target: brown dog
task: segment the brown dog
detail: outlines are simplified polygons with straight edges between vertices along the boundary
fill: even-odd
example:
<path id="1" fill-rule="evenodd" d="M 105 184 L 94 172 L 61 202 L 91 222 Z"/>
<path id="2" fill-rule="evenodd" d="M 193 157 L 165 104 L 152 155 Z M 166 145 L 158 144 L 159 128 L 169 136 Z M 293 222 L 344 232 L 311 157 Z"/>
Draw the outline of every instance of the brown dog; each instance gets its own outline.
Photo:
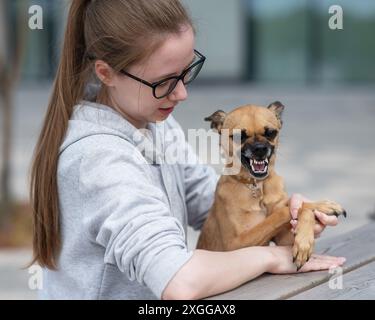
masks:
<path id="1" fill-rule="evenodd" d="M 293 245 L 293 255 L 295 263 L 298 269 L 310 258 L 314 245 L 314 234 L 315 216 L 312 210 L 317 210 L 329 215 L 347 215 L 341 206 L 331 201 L 324 201 L 309 203 L 304 202 L 298 213 L 298 223 L 295 236 L 291 232 L 289 202 L 288 196 L 284 189 L 283 179 L 274 172 L 275 154 L 279 139 L 279 133 L 282 126 L 281 116 L 284 109 L 283 105 L 277 101 L 268 106 L 268 108 L 251 105 L 239 107 L 227 114 L 223 111 L 219 110 L 204 120 L 211 121 L 211 128 L 217 130 L 220 135 L 220 143 L 226 155 L 230 157 L 237 157 L 241 167 L 239 173 L 231 175 L 222 175 L 217 186 L 214 203 L 205 222 L 198 240 L 197 248 L 218 251 L 228 251 L 250 246 L 268 245 L 272 241 L 279 245 Z M 222 142 L 224 132 L 229 134 L 229 142 L 225 148 Z"/>

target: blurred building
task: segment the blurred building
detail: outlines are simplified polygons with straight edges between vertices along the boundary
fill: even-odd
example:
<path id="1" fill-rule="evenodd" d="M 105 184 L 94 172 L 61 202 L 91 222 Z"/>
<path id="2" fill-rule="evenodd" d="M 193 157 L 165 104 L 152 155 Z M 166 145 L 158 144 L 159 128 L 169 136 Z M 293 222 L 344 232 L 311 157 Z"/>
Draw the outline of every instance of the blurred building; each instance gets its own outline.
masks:
<path id="1" fill-rule="evenodd" d="M 213 80 L 220 79 L 283 84 L 294 83 L 311 84 L 336 84 L 351 83 L 370 84 L 375 82 L 375 1 L 370 0 L 237 0 L 182 0 L 190 10 L 198 30 L 197 47 L 208 56 L 208 60 L 200 79 Z M 23 71 L 23 81 L 32 82 L 52 79 L 55 72 L 61 45 L 65 19 L 69 0 L 1 0 L 11 2 L 15 5 L 19 1 L 29 1 L 30 5 L 39 4 L 44 10 L 44 30 L 30 31 Z M 333 4 L 342 6 L 344 15 L 344 30 L 331 30 L 328 26 L 328 21 L 331 16 L 328 11 Z"/>

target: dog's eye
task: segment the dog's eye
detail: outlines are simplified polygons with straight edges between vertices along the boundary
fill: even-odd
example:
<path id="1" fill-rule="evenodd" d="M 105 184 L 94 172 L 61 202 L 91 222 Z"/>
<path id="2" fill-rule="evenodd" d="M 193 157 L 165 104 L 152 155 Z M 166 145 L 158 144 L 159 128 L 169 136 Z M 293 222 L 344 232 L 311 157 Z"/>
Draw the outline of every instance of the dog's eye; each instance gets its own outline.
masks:
<path id="1" fill-rule="evenodd" d="M 274 129 L 267 128 L 265 129 L 265 133 L 264 135 L 267 139 L 272 140 L 277 136 L 278 132 L 278 131 Z"/>
<path id="2" fill-rule="evenodd" d="M 248 136 L 245 129 L 242 129 L 240 133 L 235 133 L 230 135 L 230 138 L 233 140 L 234 137 L 235 141 L 241 141 L 241 144 L 245 142 L 248 137 Z"/>

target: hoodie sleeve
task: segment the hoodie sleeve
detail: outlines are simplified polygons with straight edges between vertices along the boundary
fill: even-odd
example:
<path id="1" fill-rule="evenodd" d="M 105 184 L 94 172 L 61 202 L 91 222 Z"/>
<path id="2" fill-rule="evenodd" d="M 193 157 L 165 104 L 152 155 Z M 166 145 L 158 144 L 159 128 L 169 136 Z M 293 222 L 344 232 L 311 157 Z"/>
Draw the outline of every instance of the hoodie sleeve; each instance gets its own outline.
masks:
<path id="1" fill-rule="evenodd" d="M 85 151 L 80 164 L 79 186 L 85 205 L 83 214 L 84 226 L 90 240 L 103 247 L 105 251 L 104 262 L 115 265 L 131 280 L 137 280 L 140 284 L 145 285 L 160 299 L 163 291 L 176 272 L 189 260 L 193 253 L 188 251 L 185 241 L 184 229 L 178 219 L 172 216 L 163 194 L 160 189 L 153 184 L 147 162 L 130 143 L 120 138 L 107 136 L 95 138 L 94 144 L 102 146 Z"/>
<path id="2" fill-rule="evenodd" d="M 218 176 L 213 168 L 207 165 L 199 164 L 197 159 L 197 164 L 191 164 L 190 160 L 189 163 L 184 165 L 184 178 L 187 208 L 188 212 L 188 224 L 195 230 L 199 230 L 202 228 L 203 224 L 207 217 L 208 212 L 212 206 L 214 198 L 215 189 L 217 184 Z M 186 142 L 186 152 L 189 153 L 189 159 L 198 158 L 190 145 Z"/>
<path id="3" fill-rule="evenodd" d="M 214 196 L 219 176 L 216 172 L 213 167 L 199 163 L 198 157 L 190 144 L 186 141 L 184 133 L 180 125 L 171 115 L 168 119 L 171 127 L 175 130 L 179 130 L 178 136 L 180 136 L 183 141 L 181 141 L 181 145 L 184 149 L 183 153 L 186 161 L 182 163 L 184 174 L 185 195 L 188 214 L 188 224 L 195 230 L 199 230 L 201 229 L 214 200 Z"/>

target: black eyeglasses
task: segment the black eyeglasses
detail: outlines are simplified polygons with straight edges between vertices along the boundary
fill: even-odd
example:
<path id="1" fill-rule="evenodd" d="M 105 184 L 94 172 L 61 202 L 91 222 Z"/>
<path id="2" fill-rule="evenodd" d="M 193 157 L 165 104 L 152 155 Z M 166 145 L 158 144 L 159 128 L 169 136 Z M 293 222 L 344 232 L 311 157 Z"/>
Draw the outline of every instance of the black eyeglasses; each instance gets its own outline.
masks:
<path id="1" fill-rule="evenodd" d="M 181 80 L 185 86 L 191 83 L 197 76 L 201 70 L 206 59 L 207 58 L 196 50 L 194 52 L 198 58 L 198 61 L 195 62 L 181 73 L 179 76 L 174 76 L 163 79 L 154 83 L 149 82 L 139 78 L 123 70 L 119 71 L 123 74 L 129 77 L 150 87 L 153 89 L 153 96 L 158 99 L 164 98 L 170 94 L 175 88 L 178 82 Z"/>

